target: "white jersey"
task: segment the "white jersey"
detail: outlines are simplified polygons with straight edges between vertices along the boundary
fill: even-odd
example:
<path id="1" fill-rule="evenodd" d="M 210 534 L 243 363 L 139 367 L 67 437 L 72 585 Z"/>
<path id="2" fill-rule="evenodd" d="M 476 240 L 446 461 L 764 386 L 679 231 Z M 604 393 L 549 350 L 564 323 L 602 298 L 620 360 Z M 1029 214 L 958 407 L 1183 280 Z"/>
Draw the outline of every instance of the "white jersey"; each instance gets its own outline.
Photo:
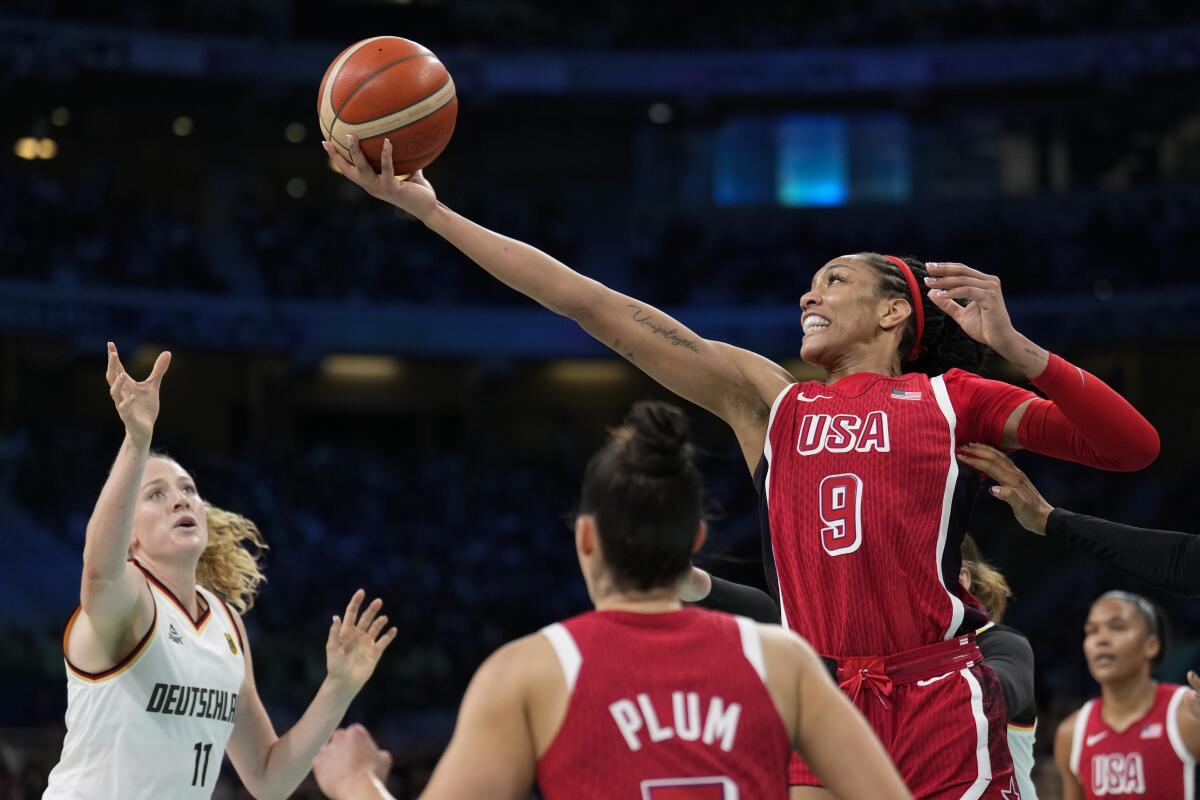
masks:
<path id="1" fill-rule="evenodd" d="M 127 657 L 110 669 L 96 675 L 77 669 L 65 658 L 68 692 L 67 731 L 60 760 L 50 774 L 44 800 L 82 800 L 210 798 L 233 727 L 237 700 L 245 672 L 242 640 L 229 607 L 211 591 L 196 587 L 208 606 L 194 622 L 171 591 L 143 568 L 153 599 L 156 616 L 147 634 Z M 79 612 L 77 608 L 64 634 L 64 654 L 67 637 Z"/>
<path id="2" fill-rule="evenodd" d="M 1020 725 L 1012 723 L 1008 725 L 1008 741 L 1020 800 L 1037 800 L 1037 794 L 1032 775 L 1035 764 L 1034 749 L 1036 738 L 1036 719 L 1033 725 Z"/>

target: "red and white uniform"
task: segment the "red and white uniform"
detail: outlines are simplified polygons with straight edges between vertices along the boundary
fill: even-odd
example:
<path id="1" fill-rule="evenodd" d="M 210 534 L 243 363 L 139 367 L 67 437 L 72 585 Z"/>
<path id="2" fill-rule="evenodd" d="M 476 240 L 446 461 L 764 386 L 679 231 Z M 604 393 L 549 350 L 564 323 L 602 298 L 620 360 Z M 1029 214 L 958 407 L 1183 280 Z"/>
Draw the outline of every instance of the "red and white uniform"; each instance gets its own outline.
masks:
<path id="1" fill-rule="evenodd" d="M 785 624 L 809 640 L 822 655 L 841 661 L 844 675 L 875 675 L 867 684 L 878 690 L 884 683 L 877 661 L 882 658 L 905 674 L 904 689 L 888 697 L 888 731 L 882 730 L 877 707 L 868 714 L 910 788 L 917 797 L 998 797 L 1008 786 L 1012 765 L 1002 736 L 1007 712 L 990 668 L 983 665 L 973 642 L 953 641 L 987 622 L 981 607 L 958 587 L 959 548 L 980 481 L 955 459 L 956 446 L 971 442 L 999 445 L 1006 418 L 1033 393 L 956 369 L 940 376 L 853 374 L 831 384 L 810 381 L 786 387 L 772 406 L 764 458 L 758 472 L 768 578 L 774 577 Z M 793 770 L 793 783 L 815 785 L 811 772 Z M 906 652 L 944 642 L 941 649 L 908 658 Z M 886 701 L 878 691 L 860 704 L 864 710 Z M 912 675 L 914 664 L 932 674 Z M 937 768 L 928 769 L 935 753 Z"/>
<path id="2" fill-rule="evenodd" d="M 1094 698 L 1081 708 L 1075 722 L 1069 767 L 1081 783 L 1085 799 L 1132 796 L 1165 800 L 1194 800 L 1197 764 L 1182 740 L 1178 722 L 1179 707 L 1189 687 L 1163 683 L 1157 686 L 1154 704 L 1146 715 L 1118 733 L 1105 722 L 1102 715 L 1103 698 Z"/>
<path id="3" fill-rule="evenodd" d="M 689 607 L 676 612 L 649 614 L 615 611 L 589 612 L 542 629 L 558 655 L 570 694 L 566 715 L 558 734 L 537 764 L 537 782 L 547 800 L 785 800 L 791 741 L 765 686 L 766 670 L 757 625 L 746 619 Z"/>

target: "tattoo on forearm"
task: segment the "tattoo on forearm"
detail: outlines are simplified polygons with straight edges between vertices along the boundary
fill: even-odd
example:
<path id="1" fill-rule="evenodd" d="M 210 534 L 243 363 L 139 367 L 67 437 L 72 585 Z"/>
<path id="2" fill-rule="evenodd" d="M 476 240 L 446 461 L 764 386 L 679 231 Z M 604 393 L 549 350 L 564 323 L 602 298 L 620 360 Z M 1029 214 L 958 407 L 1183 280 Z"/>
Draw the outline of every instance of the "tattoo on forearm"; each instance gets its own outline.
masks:
<path id="1" fill-rule="evenodd" d="M 1047 352 L 1041 349 L 1037 348 L 1025 347 L 1024 349 L 1026 353 L 1036 358 L 1039 362 L 1047 360 Z"/>
<path id="2" fill-rule="evenodd" d="M 682 337 L 678 333 L 678 328 L 674 327 L 668 328 L 659 324 L 654 321 L 653 315 L 643 312 L 641 308 L 633 304 L 627 304 L 627 308 L 632 309 L 632 318 L 634 322 L 647 328 L 654 334 L 667 339 L 673 346 L 686 348 L 694 352 L 699 352 L 699 347 L 696 340 Z"/>
<path id="3" fill-rule="evenodd" d="M 632 363 L 635 361 L 633 352 L 626 347 L 620 338 L 617 338 L 611 347 L 620 355 Z"/>

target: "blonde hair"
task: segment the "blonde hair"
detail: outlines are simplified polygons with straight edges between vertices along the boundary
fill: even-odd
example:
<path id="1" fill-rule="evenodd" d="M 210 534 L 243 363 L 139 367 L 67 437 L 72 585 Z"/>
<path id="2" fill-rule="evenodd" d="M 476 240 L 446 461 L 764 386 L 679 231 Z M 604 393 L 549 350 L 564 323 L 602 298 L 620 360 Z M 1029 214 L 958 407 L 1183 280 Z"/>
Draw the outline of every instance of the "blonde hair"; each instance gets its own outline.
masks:
<path id="1" fill-rule="evenodd" d="M 971 536 L 967 535 L 964 539 L 961 546 L 962 567 L 967 569 L 971 576 L 971 584 L 969 590 L 987 609 L 993 621 L 999 623 L 1002 619 L 1009 599 L 1014 595 L 1004 575 L 984 560 L 978 547 Z"/>
<path id="2" fill-rule="evenodd" d="M 241 614 L 252 609 L 260 584 L 266 580 L 259 562 L 268 546 L 254 522 L 243 516 L 206 503 L 205 509 L 208 532 L 208 543 L 197 565 L 196 574 L 197 583 L 218 594 Z"/>

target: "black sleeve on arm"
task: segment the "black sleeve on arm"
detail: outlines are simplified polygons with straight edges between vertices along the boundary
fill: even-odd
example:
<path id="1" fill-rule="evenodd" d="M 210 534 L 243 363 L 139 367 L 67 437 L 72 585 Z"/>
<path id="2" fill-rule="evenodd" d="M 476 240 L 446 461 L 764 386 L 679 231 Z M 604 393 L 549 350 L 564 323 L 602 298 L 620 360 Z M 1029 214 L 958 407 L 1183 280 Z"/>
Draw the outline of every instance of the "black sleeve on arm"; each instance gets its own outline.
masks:
<path id="1" fill-rule="evenodd" d="M 1047 537 L 1098 558 L 1103 563 L 1121 572 L 1173 593 L 1188 596 L 1200 596 L 1200 537 L 1191 534 L 1134 527 L 1055 508 L 1049 516 L 1046 529 Z"/>
<path id="2" fill-rule="evenodd" d="M 772 598 L 764 592 L 754 587 L 735 583 L 711 576 L 712 588 L 708 596 L 693 605 L 747 617 L 759 623 L 780 624 L 780 611 Z"/>
<path id="3" fill-rule="evenodd" d="M 1036 706 L 1034 656 L 1030 643 L 1021 633 L 1007 626 L 997 625 L 985 631 L 977 637 L 977 643 L 986 663 L 995 671 L 1000 681 L 1008 710 L 1009 721 L 1019 724 L 1032 724 L 1037 718 Z"/>

